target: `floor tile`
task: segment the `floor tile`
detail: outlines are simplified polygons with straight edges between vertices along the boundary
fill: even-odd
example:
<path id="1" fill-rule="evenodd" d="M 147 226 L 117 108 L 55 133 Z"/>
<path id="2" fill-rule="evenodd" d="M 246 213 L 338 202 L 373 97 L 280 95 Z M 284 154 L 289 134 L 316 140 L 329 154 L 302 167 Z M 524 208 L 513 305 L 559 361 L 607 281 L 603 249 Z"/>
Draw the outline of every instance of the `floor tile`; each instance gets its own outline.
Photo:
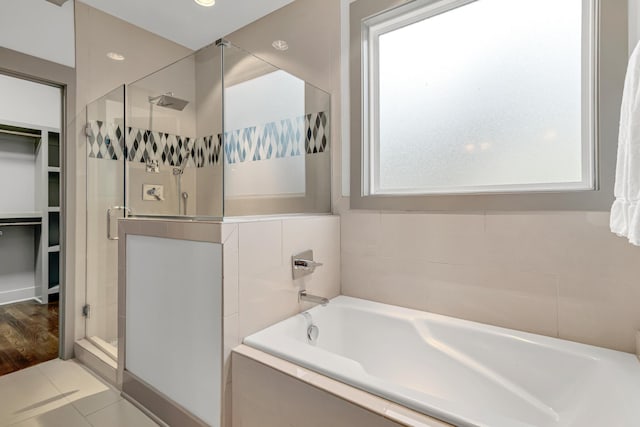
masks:
<path id="1" fill-rule="evenodd" d="M 93 427 L 157 427 L 157 424 L 150 419 L 134 406 L 126 400 L 121 400 L 114 404 L 96 412 L 87 417 L 87 419 Z"/>
<path id="2" fill-rule="evenodd" d="M 40 370 L 66 398 L 83 415 L 88 415 L 115 403 L 121 399 L 119 392 L 96 377 L 80 364 L 75 361 L 65 361 L 59 359 L 44 363 L 37 366 Z"/>
<path id="3" fill-rule="evenodd" d="M 66 405 L 69 403 L 65 398 L 42 373 L 37 367 L 32 367 L 0 377 L 0 426 L 6 426 L 47 412 Z"/>
<path id="4" fill-rule="evenodd" d="M 13 425 L 10 427 L 91 427 L 87 420 L 71 405 L 70 404 L 61 407 Z"/>

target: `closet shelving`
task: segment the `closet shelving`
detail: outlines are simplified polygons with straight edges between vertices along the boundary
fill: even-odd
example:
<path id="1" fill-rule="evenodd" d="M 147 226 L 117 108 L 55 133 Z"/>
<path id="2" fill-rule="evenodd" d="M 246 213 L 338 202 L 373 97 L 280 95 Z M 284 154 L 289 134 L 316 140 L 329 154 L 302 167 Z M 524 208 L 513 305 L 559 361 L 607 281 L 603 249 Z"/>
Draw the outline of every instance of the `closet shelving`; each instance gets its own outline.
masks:
<path id="1" fill-rule="evenodd" d="M 60 190 L 61 173 L 60 166 L 60 129 L 28 126 L 12 123 L 0 123 L 0 267 L 0 305 L 28 299 L 35 299 L 42 303 L 47 303 L 52 295 L 60 292 L 60 255 L 61 251 Z"/>

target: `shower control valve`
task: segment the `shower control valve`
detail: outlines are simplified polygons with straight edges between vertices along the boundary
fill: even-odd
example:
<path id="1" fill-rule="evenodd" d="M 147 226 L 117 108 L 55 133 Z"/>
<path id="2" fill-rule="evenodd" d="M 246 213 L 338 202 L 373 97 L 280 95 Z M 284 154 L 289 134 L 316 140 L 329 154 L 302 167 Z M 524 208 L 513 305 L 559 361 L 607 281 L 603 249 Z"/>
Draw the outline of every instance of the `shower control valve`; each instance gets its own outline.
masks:
<path id="1" fill-rule="evenodd" d="M 149 184 L 143 184 L 143 200 L 148 201 L 160 201 L 164 200 L 163 189 L 163 185 Z"/>

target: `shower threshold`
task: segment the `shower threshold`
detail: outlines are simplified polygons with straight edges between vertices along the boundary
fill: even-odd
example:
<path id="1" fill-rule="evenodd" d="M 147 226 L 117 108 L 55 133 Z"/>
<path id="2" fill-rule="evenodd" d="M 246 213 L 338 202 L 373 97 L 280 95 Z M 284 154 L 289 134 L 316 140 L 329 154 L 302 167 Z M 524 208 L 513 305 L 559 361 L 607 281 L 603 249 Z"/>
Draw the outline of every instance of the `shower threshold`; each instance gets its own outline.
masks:
<path id="1" fill-rule="evenodd" d="M 88 337 L 88 340 L 108 356 L 108 357 L 117 362 L 118 352 L 117 343 L 117 339 L 109 342 L 102 339 L 102 338 L 96 336 Z"/>

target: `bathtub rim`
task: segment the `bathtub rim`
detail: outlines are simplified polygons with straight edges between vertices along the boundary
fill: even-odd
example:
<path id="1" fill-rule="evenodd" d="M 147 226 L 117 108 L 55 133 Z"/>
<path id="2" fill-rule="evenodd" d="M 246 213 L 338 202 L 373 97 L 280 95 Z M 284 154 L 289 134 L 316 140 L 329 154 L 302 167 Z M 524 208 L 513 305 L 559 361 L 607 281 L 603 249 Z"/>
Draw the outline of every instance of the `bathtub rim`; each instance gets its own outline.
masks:
<path id="1" fill-rule="evenodd" d="M 503 336 L 513 339 L 528 341 L 542 348 L 550 348 L 561 353 L 577 356 L 583 359 L 590 359 L 600 364 L 616 369 L 632 367 L 634 375 L 639 380 L 638 359 L 635 355 L 620 351 L 549 336 L 459 318 L 431 312 L 414 309 L 346 295 L 340 295 L 331 299 L 330 307 L 341 306 L 366 311 L 376 312 L 393 317 L 427 319 L 443 325 L 452 324 L 471 331 L 478 331 L 498 336 Z M 367 390 L 368 385 L 363 387 L 342 374 L 329 372 L 321 365 L 307 368 L 305 363 L 293 355 L 291 359 L 277 349 L 270 351 L 264 343 L 254 342 L 253 339 L 264 340 L 264 333 L 274 329 L 300 315 L 297 313 L 243 338 L 244 345 L 314 373 L 334 380 L 410 410 L 451 425 L 488 426 L 491 419 L 475 415 L 471 418 L 462 413 L 437 406 L 430 407 L 426 410 L 411 406 L 411 402 L 399 402 L 387 396 L 382 392 L 378 393 L 374 390 Z M 325 308 L 317 306 L 308 310 L 311 314 Z"/>
<path id="2" fill-rule="evenodd" d="M 273 369 L 305 384 L 323 391 L 400 425 L 410 427 L 455 427 L 446 422 L 411 409 L 405 406 L 368 392 L 281 358 L 257 349 L 245 344 L 240 344 L 231 351 L 235 355 L 248 358 L 266 367 Z"/>

